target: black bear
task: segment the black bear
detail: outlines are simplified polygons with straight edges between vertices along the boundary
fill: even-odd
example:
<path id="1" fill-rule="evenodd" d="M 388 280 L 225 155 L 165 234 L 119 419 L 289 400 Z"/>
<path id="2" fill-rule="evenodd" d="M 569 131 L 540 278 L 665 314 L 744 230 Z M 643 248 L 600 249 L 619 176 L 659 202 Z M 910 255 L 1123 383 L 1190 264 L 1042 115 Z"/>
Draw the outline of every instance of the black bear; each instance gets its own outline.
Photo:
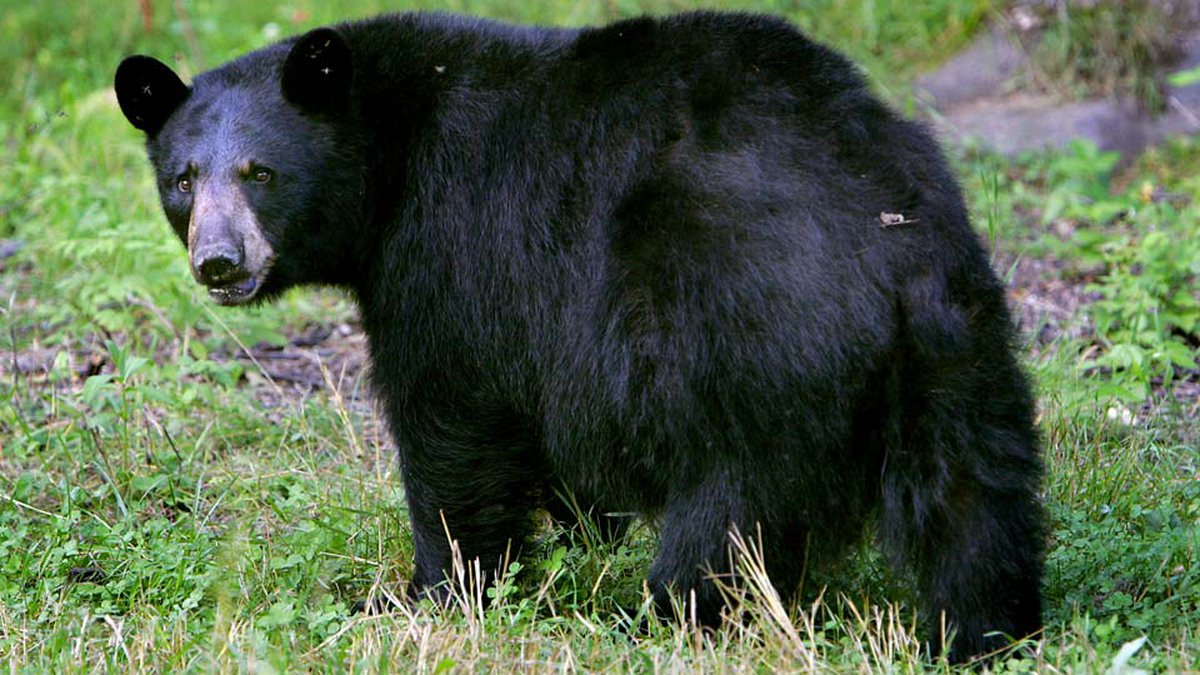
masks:
<path id="1" fill-rule="evenodd" d="M 243 56 L 184 84 L 167 66 L 147 56 L 128 57 L 116 71 L 115 88 L 124 115 L 145 133 L 166 216 L 187 248 L 193 275 L 221 305 L 260 301 L 298 284 L 333 284 L 355 296 L 368 337 L 374 380 L 400 454 L 416 552 L 414 587 L 435 595 L 451 564 L 448 530 L 466 556 L 492 566 L 527 536 L 540 507 L 563 515 L 556 492 L 564 487 L 593 513 L 636 512 L 661 522 L 661 545 L 648 579 L 659 604 L 678 592 L 706 625 L 721 621 L 723 598 L 708 575 L 728 570 L 729 532 L 760 533 L 770 577 L 784 591 L 796 588 L 806 565 L 837 560 L 868 526 L 897 568 L 914 574 L 933 643 L 956 633 L 950 656 L 961 660 L 1039 630 L 1042 553 L 1041 466 L 1030 391 L 1013 352 L 1013 332 L 1003 290 L 973 229 L 955 180 L 928 134 L 875 99 L 852 64 L 775 17 L 713 13 L 634 19 L 584 30 L 529 29 L 444 14 L 392 15 L 319 29 Z"/>

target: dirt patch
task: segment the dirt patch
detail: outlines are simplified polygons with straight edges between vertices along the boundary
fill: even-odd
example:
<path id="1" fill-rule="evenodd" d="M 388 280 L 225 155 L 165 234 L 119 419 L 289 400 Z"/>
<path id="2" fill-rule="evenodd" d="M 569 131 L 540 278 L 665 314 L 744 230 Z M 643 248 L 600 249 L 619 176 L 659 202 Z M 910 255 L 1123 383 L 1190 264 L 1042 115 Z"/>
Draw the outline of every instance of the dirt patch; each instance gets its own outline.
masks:
<path id="1" fill-rule="evenodd" d="M 268 419 L 277 422 L 283 419 L 288 409 L 302 404 L 314 395 L 327 396 L 363 422 L 362 437 L 368 446 L 390 445 L 370 388 L 366 338 L 360 326 L 353 322 L 308 326 L 290 336 L 284 345 L 257 344 L 253 346 L 214 350 L 208 357 L 217 364 L 240 363 L 244 375 L 238 386 L 246 387 L 267 412 Z M 22 389 L 49 390 L 74 396 L 91 376 L 115 373 L 115 367 L 106 346 L 107 339 L 124 344 L 122 337 L 101 333 L 89 333 L 73 339 L 59 340 L 52 346 L 36 343 L 0 358 L 0 380 L 15 394 Z M 151 358 L 160 364 L 177 357 L 179 346 L 168 342 Z M 54 333 L 54 326 L 27 327 L 23 330 L 14 328 L 13 342 L 19 333 L 34 329 L 43 334 Z M 199 382 L 205 376 L 191 375 L 186 377 Z"/>
<path id="2" fill-rule="evenodd" d="M 233 351 L 217 350 L 209 356 L 217 361 L 235 359 L 245 366 L 247 379 L 254 388 L 256 396 L 265 407 L 275 407 L 287 401 L 305 397 L 316 391 L 333 387 L 349 402 L 360 403 L 370 398 L 367 375 L 369 370 L 366 348 L 366 338 L 358 324 L 340 323 L 336 325 L 314 325 L 289 338 L 287 344 L 280 346 L 262 344 L 246 349 L 239 348 Z"/>
<path id="3" fill-rule="evenodd" d="M 208 355 L 216 363 L 238 362 L 243 366 L 244 378 L 239 386 L 248 387 L 271 421 L 281 421 L 292 406 L 302 405 L 312 396 L 329 397 L 323 404 L 342 406 L 362 422 L 361 436 L 368 447 L 391 446 L 370 386 L 366 336 L 355 320 L 333 324 L 310 325 L 292 334 L 285 345 L 258 345 L 217 350 Z M 1018 328 L 1035 359 L 1062 345 L 1062 338 L 1089 340 L 1094 330 L 1085 307 L 1096 298 L 1085 287 L 1095 279 L 1094 272 L 1081 271 L 1054 257 L 1020 257 L 1000 251 L 993 260 L 998 273 L 1008 280 L 1008 294 Z M 114 372 L 104 341 L 110 336 L 91 334 L 62 346 L 32 346 L 0 359 L 0 381 L 35 388 L 49 387 L 61 392 L 77 391 L 90 376 Z M 1131 413 L 1135 421 L 1165 414 L 1187 418 L 1200 414 L 1200 371 L 1183 372 L 1166 388 L 1159 382 L 1151 399 Z M 173 359 L 177 345 L 166 345 L 155 359 Z M 1195 436 L 1194 430 L 1183 436 Z"/>
<path id="4" fill-rule="evenodd" d="M 1061 339 L 1080 340 L 1085 344 L 1095 337 L 1095 328 L 1086 309 L 1087 305 L 1097 299 L 1097 294 L 1086 289 L 1103 270 L 1080 270 L 1060 259 L 1049 257 L 1021 257 L 999 252 L 993 261 L 998 273 L 1008 279 L 1008 296 L 1020 334 L 1027 342 L 1027 346 L 1035 360 L 1062 346 Z M 1179 437 L 1185 444 L 1200 441 L 1200 428 L 1190 421 L 1200 417 L 1200 369 L 1180 369 L 1169 384 L 1160 377 L 1153 379 L 1150 397 L 1130 410 L 1117 406 L 1112 409 L 1123 422 L 1131 424 L 1155 418 L 1175 426 Z"/>
<path id="5" fill-rule="evenodd" d="M 1092 335 L 1093 327 L 1086 313 L 1079 310 L 1096 297 L 1084 289 L 1090 278 L 1067 274 L 1066 266 L 1061 260 L 1049 257 L 1041 258 L 1018 257 L 1010 254 L 997 254 L 995 263 L 998 273 L 1009 277 L 1009 296 L 1020 334 L 1028 337 L 1035 355 L 1048 348 L 1061 338 L 1084 338 Z"/>

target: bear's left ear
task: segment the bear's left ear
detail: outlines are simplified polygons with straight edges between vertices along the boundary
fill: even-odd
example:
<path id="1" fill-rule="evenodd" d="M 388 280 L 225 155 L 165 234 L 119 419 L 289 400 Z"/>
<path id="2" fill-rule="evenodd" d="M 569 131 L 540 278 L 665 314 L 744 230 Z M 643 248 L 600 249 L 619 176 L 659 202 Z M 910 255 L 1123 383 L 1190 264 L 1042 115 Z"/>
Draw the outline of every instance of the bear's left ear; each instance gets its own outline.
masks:
<path id="1" fill-rule="evenodd" d="M 282 91 L 285 99 L 305 110 L 316 112 L 329 112 L 342 106 L 347 98 L 352 80 L 352 58 L 349 48 L 341 36 L 332 28 L 317 28 L 300 37 L 291 50 L 284 65 L 282 79 Z"/>
<path id="2" fill-rule="evenodd" d="M 141 55 L 126 57 L 119 65 L 114 76 L 114 88 L 121 109 L 132 125 L 150 136 L 155 136 L 168 118 L 189 94 L 190 90 L 168 66 L 152 57 Z"/>

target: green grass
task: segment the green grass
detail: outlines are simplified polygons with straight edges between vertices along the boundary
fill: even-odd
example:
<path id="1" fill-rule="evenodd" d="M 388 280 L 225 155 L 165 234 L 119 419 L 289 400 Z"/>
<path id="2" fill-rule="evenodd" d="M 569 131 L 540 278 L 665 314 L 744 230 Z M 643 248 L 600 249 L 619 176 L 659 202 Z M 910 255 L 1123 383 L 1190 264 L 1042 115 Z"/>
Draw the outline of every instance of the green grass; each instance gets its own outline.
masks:
<path id="1" fill-rule="evenodd" d="M 616 608 L 643 606 L 642 577 L 654 552 L 654 531 L 646 525 L 617 548 L 546 527 L 496 589 L 474 589 L 465 572 L 454 608 L 408 607 L 377 617 L 350 613 L 354 601 L 398 591 L 411 573 L 411 543 L 400 482 L 359 375 L 312 368 L 332 385 L 311 391 L 268 375 L 272 364 L 233 358 L 243 345 L 280 346 L 304 330 L 355 322 L 351 303 L 334 292 L 295 292 L 273 307 L 233 311 L 216 309 L 190 282 L 182 252 L 163 220 L 138 134 L 126 125 L 107 89 L 116 60 L 126 53 L 182 54 L 182 67 L 194 71 L 266 42 L 271 35 L 382 9 L 383 3 L 185 2 L 188 23 L 167 3 L 155 3 L 154 30 L 145 32 L 136 2 L 41 5 L 0 0 L 0 236 L 23 246 L 0 266 L 0 401 L 0 462 L 0 667 L 11 671 L 178 670 L 469 671 L 633 670 L 638 671 L 942 670 L 920 654 L 901 587 L 870 553 L 857 556 L 824 592 L 817 581 L 792 608 L 764 588 L 742 589 L 751 620 L 710 635 L 667 624 L 634 639 L 622 632 Z M 1200 466 L 1195 400 L 1163 404 L 1157 393 L 1192 374 L 1173 346 L 1196 343 L 1198 144 L 1182 142 L 1155 153 L 1117 175 L 1108 158 L 1087 147 L 1010 163 L 988 155 L 962 156 L 958 163 L 981 229 L 1003 255 L 1053 259 L 1067 278 L 1091 283 L 1104 315 L 1084 307 L 1098 332 L 1029 349 L 1028 365 L 1038 381 L 1048 474 L 1046 500 L 1053 520 L 1045 592 L 1047 634 L 996 664 L 996 671 L 1100 671 L 1125 658 L 1121 647 L 1147 637 L 1129 663 L 1141 669 L 1180 671 L 1200 668 Z M 722 4 L 784 13 L 862 61 L 883 89 L 901 93 L 907 77 L 961 44 L 988 11 L 985 3 L 826 0 L 809 3 Z M 487 0 L 437 5 L 511 19 L 573 24 L 682 7 L 669 3 L 505 4 Z M 500 600 L 485 611 L 476 598 L 489 592 Z M 754 581 L 754 555 L 742 561 Z"/>

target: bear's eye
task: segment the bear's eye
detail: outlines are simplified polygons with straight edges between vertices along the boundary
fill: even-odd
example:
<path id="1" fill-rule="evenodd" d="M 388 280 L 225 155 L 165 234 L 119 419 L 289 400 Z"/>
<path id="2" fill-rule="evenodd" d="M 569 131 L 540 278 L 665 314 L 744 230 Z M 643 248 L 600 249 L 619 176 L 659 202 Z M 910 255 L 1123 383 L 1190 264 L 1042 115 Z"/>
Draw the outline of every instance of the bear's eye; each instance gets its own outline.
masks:
<path id="1" fill-rule="evenodd" d="M 186 176 L 182 176 L 177 179 L 177 187 L 180 192 L 187 193 L 191 192 L 192 188 L 192 180 Z"/>
<path id="2" fill-rule="evenodd" d="M 272 178 L 272 174 L 270 170 L 259 168 L 254 171 L 253 176 L 254 182 L 261 184 L 268 183 Z"/>

